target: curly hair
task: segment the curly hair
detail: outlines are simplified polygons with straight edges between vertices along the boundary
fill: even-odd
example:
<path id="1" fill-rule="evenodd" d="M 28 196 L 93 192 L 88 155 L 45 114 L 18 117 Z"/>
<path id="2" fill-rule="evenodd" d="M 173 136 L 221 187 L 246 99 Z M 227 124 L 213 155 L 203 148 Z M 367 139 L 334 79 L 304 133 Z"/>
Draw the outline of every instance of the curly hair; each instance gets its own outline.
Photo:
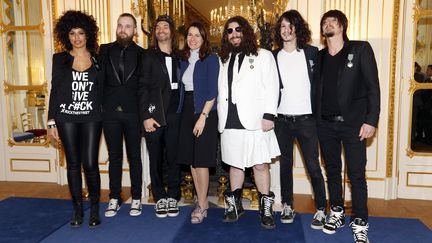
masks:
<path id="1" fill-rule="evenodd" d="M 287 21 L 291 24 L 291 28 L 294 27 L 296 36 L 297 48 L 302 49 L 311 41 L 311 31 L 309 26 L 307 22 L 303 18 L 299 12 L 295 10 L 290 10 L 283 13 L 278 20 L 276 24 L 275 29 L 274 35 L 275 37 L 275 41 L 279 48 L 283 48 L 283 44 L 284 42 L 282 37 L 280 33 L 281 29 L 281 24 L 283 20 Z"/>
<path id="2" fill-rule="evenodd" d="M 327 44 L 325 40 L 324 42 L 324 38 L 325 36 L 322 28 L 325 20 L 332 17 L 336 19 L 337 19 L 339 25 L 342 26 L 343 30 L 343 39 L 345 42 L 349 41 L 349 39 L 347 35 L 348 21 L 347 17 L 346 16 L 342 11 L 336 10 L 328 10 L 322 17 L 320 23 L 320 31 L 321 37 L 323 37 L 322 41 L 326 46 Z"/>
<path id="3" fill-rule="evenodd" d="M 80 11 L 69 10 L 62 15 L 58 20 L 54 28 L 55 41 L 62 46 L 62 48 L 68 51 L 72 50 L 72 45 L 69 39 L 69 32 L 72 30 L 70 29 L 79 28 L 83 29 L 86 35 L 87 40 L 86 44 L 86 48 L 91 52 L 95 52 L 98 48 L 98 34 L 99 28 L 93 16 Z"/>
<path id="4" fill-rule="evenodd" d="M 190 24 L 186 30 L 185 35 L 185 39 L 186 41 L 187 39 L 188 32 L 191 27 L 193 27 L 197 28 L 203 40 L 203 42 L 200 48 L 199 52 L 199 56 L 200 60 L 202 60 L 209 56 L 211 54 L 211 50 L 209 38 L 209 33 L 207 29 L 201 22 L 194 22 Z M 187 40 L 186 43 L 186 44 L 184 48 L 181 53 L 181 55 L 182 59 L 187 60 L 190 56 L 190 48 L 187 44 Z"/>
<path id="5" fill-rule="evenodd" d="M 232 52 L 234 48 L 230 42 L 229 42 L 227 30 L 229 24 L 235 22 L 239 24 L 242 28 L 242 33 L 243 37 L 240 46 L 240 50 L 247 55 L 251 54 L 257 56 L 258 54 L 258 47 L 255 33 L 252 27 L 244 17 L 240 16 L 234 16 L 227 20 L 225 24 L 222 38 L 221 43 L 221 48 L 219 53 L 222 63 L 226 63 L 229 57 L 230 52 Z"/>
<path id="6" fill-rule="evenodd" d="M 158 42 L 156 36 L 156 27 L 159 22 L 164 21 L 168 23 L 169 25 L 171 36 L 171 46 L 172 52 L 177 53 L 178 51 L 178 46 L 177 33 L 173 19 L 168 15 L 160 15 L 153 24 L 152 29 L 150 44 L 150 48 L 157 49 L 158 47 Z"/>

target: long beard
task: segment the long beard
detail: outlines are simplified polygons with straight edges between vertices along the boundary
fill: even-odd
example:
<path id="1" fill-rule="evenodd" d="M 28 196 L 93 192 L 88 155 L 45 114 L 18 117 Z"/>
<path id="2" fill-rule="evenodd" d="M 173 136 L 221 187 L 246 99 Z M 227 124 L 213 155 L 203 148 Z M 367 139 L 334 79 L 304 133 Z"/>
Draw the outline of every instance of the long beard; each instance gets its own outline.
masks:
<path id="1" fill-rule="evenodd" d="M 127 46 L 132 43 L 133 39 L 133 36 L 129 36 L 124 38 L 118 35 L 115 37 L 117 37 L 116 39 L 118 43 L 122 46 Z"/>

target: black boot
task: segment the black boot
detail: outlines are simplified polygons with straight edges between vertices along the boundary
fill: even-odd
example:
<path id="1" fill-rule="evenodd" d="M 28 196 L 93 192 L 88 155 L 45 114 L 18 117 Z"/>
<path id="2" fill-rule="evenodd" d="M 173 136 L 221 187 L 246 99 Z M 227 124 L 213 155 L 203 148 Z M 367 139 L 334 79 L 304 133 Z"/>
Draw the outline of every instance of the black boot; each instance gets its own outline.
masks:
<path id="1" fill-rule="evenodd" d="M 80 199 L 74 199 L 72 200 L 74 209 L 73 216 L 70 222 L 70 226 L 73 227 L 79 227 L 82 225 L 83 221 L 83 217 L 84 215 L 82 198 Z"/>
<path id="2" fill-rule="evenodd" d="M 100 190 L 100 176 L 98 168 L 96 166 L 96 169 L 92 170 L 86 171 L 85 176 L 86 174 L 87 183 L 90 199 L 91 204 L 89 222 L 89 228 L 93 228 L 97 226 L 101 223 L 99 213 Z"/>
<path id="3" fill-rule="evenodd" d="M 234 222 L 238 220 L 240 216 L 244 214 L 244 210 L 242 204 L 242 189 L 240 188 L 241 189 L 237 189 L 233 192 L 231 192 L 228 188 L 225 192 L 224 195 L 227 206 L 225 209 L 224 217 L 223 218 L 223 222 Z"/>
<path id="4" fill-rule="evenodd" d="M 91 202 L 90 214 L 89 221 L 89 226 L 90 228 L 97 227 L 101 223 L 99 215 L 99 203 L 98 201 L 96 202 Z"/>
<path id="5" fill-rule="evenodd" d="M 259 208 L 260 214 L 261 226 L 267 229 L 274 229 L 275 227 L 275 222 L 274 220 L 272 207 L 273 205 L 275 196 L 273 192 L 269 192 L 269 194 L 267 195 L 259 193 Z"/>

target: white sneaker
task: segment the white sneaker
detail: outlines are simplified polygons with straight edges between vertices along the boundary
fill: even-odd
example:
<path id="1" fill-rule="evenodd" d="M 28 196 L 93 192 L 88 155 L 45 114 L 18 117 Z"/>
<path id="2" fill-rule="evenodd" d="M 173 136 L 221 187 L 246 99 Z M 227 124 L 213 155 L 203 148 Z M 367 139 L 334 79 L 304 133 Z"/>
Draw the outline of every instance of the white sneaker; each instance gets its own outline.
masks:
<path id="1" fill-rule="evenodd" d="M 168 198 L 167 201 L 167 213 L 169 217 L 174 217 L 178 216 L 179 213 L 178 202 L 176 199 L 172 198 Z"/>
<path id="2" fill-rule="evenodd" d="M 142 209 L 142 205 L 140 200 L 138 199 L 133 199 L 131 205 L 130 211 L 129 212 L 130 216 L 137 216 L 141 215 Z"/>
<path id="3" fill-rule="evenodd" d="M 161 199 L 159 199 L 155 205 L 155 215 L 159 218 L 163 218 L 167 217 L 168 212 L 168 208 L 167 199 L 163 198 Z"/>
<path id="4" fill-rule="evenodd" d="M 120 206 L 119 201 L 120 200 L 112 198 L 114 199 L 110 199 L 108 206 L 105 212 L 105 217 L 114 217 L 120 209 Z"/>

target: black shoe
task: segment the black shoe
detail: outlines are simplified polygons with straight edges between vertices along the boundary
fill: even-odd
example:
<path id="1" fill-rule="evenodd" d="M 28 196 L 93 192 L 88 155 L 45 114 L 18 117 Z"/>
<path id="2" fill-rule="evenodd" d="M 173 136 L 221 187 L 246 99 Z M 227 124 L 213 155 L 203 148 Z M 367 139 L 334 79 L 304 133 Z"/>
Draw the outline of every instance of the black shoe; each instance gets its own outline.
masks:
<path id="1" fill-rule="evenodd" d="M 240 216 L 244 214 L 244 211 L 241 200 L 242 194 L 242 189 L 237 189 L 233 192 L 229 191 L 229 189 L 227 189 L 224 194 L 225 200 L 224 199 L 225 205 L 225 211 L 223 219 L 223 222 L 236 222 L 239 218 Z"/>
<path id="2" fill-rule="evenodd" d="M 322 230 L 323 226 L 325 225 L 326 221 L 325 209 L 323 208 L 319 209 L 318 208 L 315 214 L 314 213 L 313 219 L 311 224 L 311 228 L 314 229 L 318 230 Z"/>
<path id="3" fill-rule="evenodd" d="M 281 223 L 287 224 L 289 223 L 293 223 L 294 219 L 296 214 L 294 208 L 293 210 L 292 206 L 285 203 L 283 203 L 283 209 L 282 207 L 281 217 L 280 219 Z"/>
<path id="4" fill-rule="evenodd" d="M 70 222 L 70 226 L 73 227 L 79 227 L 82 225 L 83 221 L 84 212 L 83 209 L 83 205 L 82 200 L 73 200 L 73 205 L 74 211 L 73 216 Z"/>
<path id="5" fill-rule="evenodd" d="M 324 233 L 329 234 L 334 234 L 338 228 L 344 227 L 345 223 L 345 217 L 344 210 L 342 207 L 338 206 L 332 206 L 330 212 L 328 222 L 324 225 L 323 230 Z"/>
<path id="6" fill-rule="evenodd" d="M 94 228 L 101 224 L 99 213 L 99 203 L 92 203 L 90 211 L 89 226 L 90 228 Z"/>
<path id="7" fill-rule="evenodd" d="M 268 196 L 260 193 L 259 195 L 260 197 L 259 204 L 260 214 L 261 226 L 265 228 L 266 229 L 274 229 L 276 225 L 275 224 L 272 207 L 273 205 L 275 196 L 273 192 L 269 192 Z"/>
<path id="8" fill-rule="evenodd" d="M 368 236 L 368 230 L 369 226 L 368 223 L 360 218 L 355 218 L 350 224 L 355 242 L 356 243 L 369 243 Z"/>
<path id="9" fill-rule="evenodd" d="M 70 222 L 70 226 L 73 227 L 80 227 L 82 225 L 83 221 L 83 217 L 84 215 L 82 211 L 81 212 L 77 211 L 75 211 L 72 218 Z"/>

